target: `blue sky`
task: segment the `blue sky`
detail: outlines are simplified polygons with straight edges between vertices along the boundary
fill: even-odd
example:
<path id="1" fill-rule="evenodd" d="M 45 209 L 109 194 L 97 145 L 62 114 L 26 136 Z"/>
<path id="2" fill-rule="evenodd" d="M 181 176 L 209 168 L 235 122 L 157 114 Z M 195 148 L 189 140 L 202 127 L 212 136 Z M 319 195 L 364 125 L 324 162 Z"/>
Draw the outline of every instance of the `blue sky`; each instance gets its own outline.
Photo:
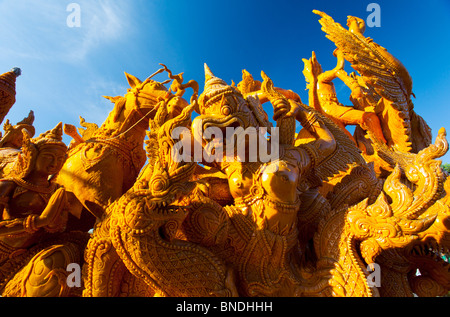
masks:
<path id="1" fill-rule="evenodd" d="M 345 25 L 347 15 L 354 15 L 366 19 L 369 14 L 366 10 L 368 3 L 375 2 L 381 7 L 381 27 L 367 28 L 366 34 L 385 47 L 407 67 L 413 79 L 414 102 L 416 111 L 426 120 L 432 129 L 434 139 L 440 126 L 450 130 L 449 118 L 450 64 L 449 54 L 450 38 L 448 23 L 450 19 L 450 0 L 412 1 L 365 1 L 359 0 L 325 1 L 213 1 L 111 0 L 105 1 L 83 0 L 75 1 L 53 0 L 2 0 L 0 4 L 0 73 L 5 72 L 16 65 L 22 69 L 22 76 L 17 79 L 17 101 L 7 117 L 14 123 L 24 118 L 33 109 L 36 117 L 35 124 L 38 133 L 53 128 L 59 121 L 78 125 L 80 114 L 89 122 L 102 123 L 113 105 L 101 96 L 124 95 L 128 85 L 123 73 L 128 72 L 144 80 L 160 67 L 157 63 L 164 63 L 175 73 L 184 72 L 185 80 L 195 79 L 203 86 L 203 63 L 207 62 L 215 74 L 230 83 L 240 81 L 242 69 L 246 69 L 258 79 L 261 69 L 272 78 L 276 86 L 296 91 L 307 103 L 302 58 L 309 58 L 314 50 L 324 69 L 335 67 L 334 46 L 320 29 L 319 17 L 311 12 L 316 9 L 326 12 L 338 22 Z M 81 11 L 81 27 L 69 28 L 66 21 L 69 14 L 66 7 L 73 2 L 79 4 Z M 337 81 L 341 102 L 348 105 L 348 90 Z M 450 155 L 446 154 L 442 161 L 450 163 Z M 166 80 L 166 73 L 155 79 Z"/>

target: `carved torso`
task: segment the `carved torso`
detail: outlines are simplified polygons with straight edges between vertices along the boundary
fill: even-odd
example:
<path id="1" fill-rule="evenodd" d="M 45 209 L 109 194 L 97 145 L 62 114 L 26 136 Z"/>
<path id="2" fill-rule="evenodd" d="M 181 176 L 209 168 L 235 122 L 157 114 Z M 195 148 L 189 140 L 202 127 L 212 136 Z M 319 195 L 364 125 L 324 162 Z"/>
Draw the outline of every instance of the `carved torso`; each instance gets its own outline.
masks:
<path id="1" fill-rule="evenodd" d="M 311 162 L 308 154 L 301 150 L 293 150 L 291 151 L 285 151 L 283 157 L 278 160 L 264 164 L 252 163 L 234 163 L 229 165 L 224 169 L 228 177 L 231 194 L 235 199 L 236 206 L 241 209 L 243 214 L 251 216 L 259 227 L 270 230 L 277 234 L 281 233 L 286 234 L 292 230 L 295 226 L 298 211 L 300 207 L 299 197 L 303 172 L 310 166 Z"/>
<path id="2" fill-rule="evenodd" d="M 3 180 L 4 183 L 1 194 L 1 201 L 3 204 L 2 220 L 10 220 L 24 218 L 33 214 L 40 215 L 45 208 L 49 199 L 56 189 L 56 184 L 52 184 L 47 188 L 35 186 L 18 179 L 9 179 L 7 180 Z M 0 240 L 10 246 L 18 248 L 25 248 L 33 244 L 41 238 L 46 233 L 42 230 L 40 230 L 34 234 L 26 233 L 0 237 Z"/>

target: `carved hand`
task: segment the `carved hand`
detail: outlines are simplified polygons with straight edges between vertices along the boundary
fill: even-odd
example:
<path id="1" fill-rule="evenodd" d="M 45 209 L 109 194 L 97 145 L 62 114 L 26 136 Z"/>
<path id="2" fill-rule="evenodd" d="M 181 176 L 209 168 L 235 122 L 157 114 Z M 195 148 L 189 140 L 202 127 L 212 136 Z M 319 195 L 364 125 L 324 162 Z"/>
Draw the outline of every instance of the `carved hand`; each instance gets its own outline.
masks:
<path id="1" fill-rule="evenodd" d="M 322 71 L 321 65 L 318 62 L 314 50 L 312 53 L 312 57 L 309 59 L 302 59 L 304 63 L 304 68 L 303 73 L 305 77 L 305 78 L 309 83 L 313 83 L 317 82 L 317 80 Z"/>
<path id="2" fill-rule="evenodd" d="M 280 98 L 273 101 L 272 102 L 274 110 L 273 120 L 276 121 L 280 120 L 287 116 L 287 115 L 290 111 L 291 107 L 288 101 Z"/>
<path id="3" fill-rule="evenodd" d="M 42 227 L 50 225 L 61 213 L 66 203 L 66 193 L 64 188 L 59 188 L 51 197 L 46 207 L 40 216 L 37 217 L 36 222 L 36 227 Z"/>

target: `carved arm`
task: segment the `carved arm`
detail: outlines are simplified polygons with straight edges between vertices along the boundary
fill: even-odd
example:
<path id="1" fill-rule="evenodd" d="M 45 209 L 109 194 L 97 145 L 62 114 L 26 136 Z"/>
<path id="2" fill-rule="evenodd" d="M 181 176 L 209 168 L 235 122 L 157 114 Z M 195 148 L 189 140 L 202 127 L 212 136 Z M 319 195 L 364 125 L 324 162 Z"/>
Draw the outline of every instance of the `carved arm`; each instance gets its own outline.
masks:
<path id="1" fill-rule="evenodd" d="M 336 150 L 336 141 L 334 136 L 331 132 L 315 113 L 309 110 L 302 105 L 292 100 L 289 100 L 291 108 L 291 112 L 295 113 L 295 117 L 298 122 L 309 132 L 317 139 L 308 145 L 313 148 L 315 164 L 319 164 Z"/>
<path id="2" fill-rule="evenodd" d="M 0 221 L 0 236 L 23 233 L 25 232 L 29 233 L 33 233 L 42 227 L 50 227 L 54 221 L 61 213 L 66 201 L 65 191 L 62 187 L 53 194 L 48 203 L 47 206 L 40 215 L 32 214 L 24 218 L 19 218 L 8 220 L 4 220 Z M 8 197 L 6 196 L 2 196 L 0 209 L 3 211 L 7 203 Z M 2 185 L 3 189 L 9 190 L 12 188 L 7 185 Z"/>

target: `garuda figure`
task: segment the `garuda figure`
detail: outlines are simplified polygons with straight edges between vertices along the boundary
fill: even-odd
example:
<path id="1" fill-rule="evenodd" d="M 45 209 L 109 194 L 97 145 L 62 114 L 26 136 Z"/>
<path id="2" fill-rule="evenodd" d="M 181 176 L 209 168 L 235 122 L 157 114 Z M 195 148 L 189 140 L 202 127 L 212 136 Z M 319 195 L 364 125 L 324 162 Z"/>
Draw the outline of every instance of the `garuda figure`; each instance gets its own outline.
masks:
<path id="1" fill-rule="evenodd" d="M 374 42 L 371 38 L 364 36 L 365 28 L 365 21 L 357 17 L 349 16 L 347 20 L 347 30 L 325 13 L 315 10 L 313 12 L 321 16 L 320 23 L 326 35 L 337 47 L 337 54 L 340 59 L 335 74 L 352 90 L 351 99 L 355 109 L 378 117 L 381 125 L 381 131 L 368 128 L 361 124 L 355 131 L 355 137 L 359 147 L 363 150 L 363 154 L 368 161 L 374 161 L 378 173 L 382 174 L 383 170 L 392 171 L 395 164 L 382 153 L 379 153 L 377 145 L 372 143 L 385 143 L 395 151 L 416 153 L 428 146 L 432 143 L 431 130 L 421 116 L 414 111 L 414 107 L 411 97 L 414 96 L 412 89 L 412 78 L 403 64 L 383 47 Z M 358 73 L 353 73 L 349 76 L 343 69 L 343 59 L 347 60 Z M 370 142 L 365 136 L 365 131 L 369 132 Z M 338 115 L 332 115 L 336 120 L 341 121 Z"/>

